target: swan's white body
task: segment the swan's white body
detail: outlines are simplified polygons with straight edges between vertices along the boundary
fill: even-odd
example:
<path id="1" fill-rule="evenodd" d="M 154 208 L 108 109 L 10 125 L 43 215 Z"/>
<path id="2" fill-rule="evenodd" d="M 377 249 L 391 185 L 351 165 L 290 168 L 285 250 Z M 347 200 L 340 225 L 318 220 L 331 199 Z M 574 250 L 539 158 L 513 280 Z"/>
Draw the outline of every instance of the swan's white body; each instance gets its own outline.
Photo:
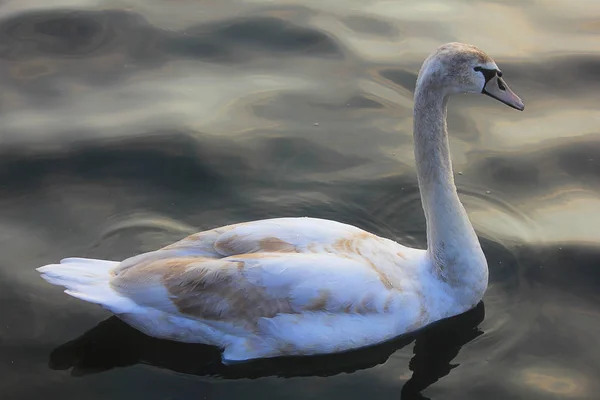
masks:
<path id="1" fill-rule="evenodd" d="M 47 281 L 67 287 L 68 294 L 103 306 L 148 335 L 185 342 L 209 343 L 225 349 L 224 360 L 240 360 L 259 357 L 337 352 L 384 341 L 422 327 L 433 321 L 465 311 L 475 304 L 457 304 L 450 287 L 428 260 L 425 251 L 408 248 L 345 224 L 313 218 L 282 218 L 232 225 L 196 234 L 163 249 L 131 258 L 120 263 L 85 259 L 65 259 L 62 264 L 43 267 L 41 271 Z"/>
<path id="2" fill-rule="evenodd" d="M 486 261 L 474 231 L 458 198 L 453 180 L 445 128 L 445 108 L 448 86 L 432 85 L 443 66 L 432 55 L 421 71 L 415 96 L 415 151 L 419 181 L 427 223 L 428 250 L 412 249 L 346 224 L 314 218 L 282 218 L 235 224 L 197 233 L 162 249 L 133 257 L 120 262 L 73 258 L 37 269 L 48 282 L 65 287 L 69 295 L 103 306 L 134 327 L 151 336 L 185 342 L 210 344 L 222 348 L 224 362 L 279 356 L 331 353 L 376 344 L 419 329 L 433 322 L 462 313 L 475 306 L 482 298 L 487 286 L 488 273 Z M 466 45 L 452 44 L 452 55 L 476 51 Z M 492 61 L 486 61 L 486 68 L 497 68 Z M 476 53 L 471 58 L 476 59 L 484 53 Z M 444 58 L 442 46 L 437 54 Z"/>

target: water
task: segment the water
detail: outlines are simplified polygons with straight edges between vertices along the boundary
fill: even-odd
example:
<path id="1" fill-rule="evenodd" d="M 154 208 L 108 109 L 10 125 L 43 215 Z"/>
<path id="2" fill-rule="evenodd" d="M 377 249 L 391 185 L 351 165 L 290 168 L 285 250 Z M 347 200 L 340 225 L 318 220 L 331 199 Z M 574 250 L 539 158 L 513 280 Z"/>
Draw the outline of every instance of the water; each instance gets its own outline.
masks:
<path id="1" fill-rule="evenodd" d="M 189 0 L 69 1 L 16 0 L 0 2 L 0 307 L 0 391 L 2 399 L 223 399 L 250 398 L 413 399 L 425 397 L 435 399 L 596 399 L 598 394 L 600 294 L 600 114 L 598 110 L 600 2 L 592 1 L 329 1 L 193 1 Z M 412 92 L 419 65 L 431 50 L 448 40 L 475 43 L 497 60 L 511 88 L 525 100 L 527 110 L 521 114 L 481 95 L 457 96 L 450 101 L 449 116 L 452 152 L 460 194 L 482 242 L 491 269 L 490 287 L 480 307 L 417 337 L 343 355 L 224 368 L 215 349 L 153 340 L 131 329 L 100 308 L 69 297 L 40 279 L 35 268 L 69 255 L 119 259 L 171 243 L 192 232 L 234 222 L 280 216 L 314 216 L 346 222 L 413 246 L 425 246 L 424 218 L 420 207 L 412 150 Z"/>

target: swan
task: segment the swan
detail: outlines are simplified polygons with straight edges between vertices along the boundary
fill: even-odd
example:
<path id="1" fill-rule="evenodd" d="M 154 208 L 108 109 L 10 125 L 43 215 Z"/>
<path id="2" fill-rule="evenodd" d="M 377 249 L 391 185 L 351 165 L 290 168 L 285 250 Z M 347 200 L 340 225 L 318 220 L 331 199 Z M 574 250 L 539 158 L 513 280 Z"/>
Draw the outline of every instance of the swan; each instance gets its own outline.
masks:
<path id="1" fill-rule="evenodd" d="M 410 248 L 350 225 L 329 220 L 305 217 L 284 217 L 232 224 L 193 234 L 163 248 L 116 261 L 72 257 L 36 269 L 47 282 L 64 287 L 67 294 L 88 302 L 99 304 L 131 326 L 152 337 L 190 343 L 201 343 L 220 347 L 224 364 L 262 358 L 336 353 L 378 344 L 425 327 L 434 322 L 460 314 L 476 306 L 483 297 L 488 285 L 488 266 L 476 234 L 457 194 L 450 157 L 446 124 L 446 106 L 449 95 L 460 93 L 482 93 L 518 110 L 524 110 L 524 102 L 506 85 L 501 71 L 493 59 L 475 46 L 462 43 L 447 43 L 438 48 L 426 58 L 419 72 L 414 97 L 414 148 L 419 188 L 426 221 L 427 249 Z"/>

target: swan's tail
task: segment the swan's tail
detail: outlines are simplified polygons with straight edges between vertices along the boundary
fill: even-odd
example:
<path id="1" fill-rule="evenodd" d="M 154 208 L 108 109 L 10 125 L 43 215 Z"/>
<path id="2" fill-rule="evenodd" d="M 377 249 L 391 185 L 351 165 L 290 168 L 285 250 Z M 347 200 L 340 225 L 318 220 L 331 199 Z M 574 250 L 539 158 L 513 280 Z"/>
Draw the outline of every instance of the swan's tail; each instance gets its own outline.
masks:
<path id="1" fill-rule="evenodd" d="M 135 305 L 134 302 L 113 290 L 110 284 L 111 274 L 112 270 L 120 264 L 119 262 L 104 260 L 81 258 L 68 258 L 61 260 L 60 264 L 52 264 L 36 268 L 40 272 L 42 278 L 54 285 L 65 287 L 65 293 L 85 301 L 102 305 L 103 307 L 116 314 L 130 312 Z"/>

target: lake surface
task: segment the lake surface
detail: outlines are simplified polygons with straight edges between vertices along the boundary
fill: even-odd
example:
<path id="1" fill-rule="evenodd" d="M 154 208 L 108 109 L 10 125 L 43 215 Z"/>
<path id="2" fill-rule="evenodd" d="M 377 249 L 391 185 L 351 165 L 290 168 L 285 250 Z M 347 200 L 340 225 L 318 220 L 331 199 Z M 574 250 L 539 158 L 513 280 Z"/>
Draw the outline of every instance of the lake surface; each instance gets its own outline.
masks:
<path id="1" fill-rule="evenodd" d="M 474 1 L 170 0 L 15 0 L 0 2 L 0 395 L 1 399 L 405 399 L 597 399 L 600 388 L 600 107 L 600 1 Z M 235 222 L 282 216 L 313 216 L 346 222 L 405 244 L 424 248 L 426 237 L 415 172 L 412 144 L 412 93 L 420 64 L 436 46 L 449 41 L 469 42 L 482 48 L 496 60 L 510 86 L 526 102 L 525 112 L 519 113 L 489 98 L 475 95 L 453 97 L 448 112 L 451 148 L 459 193 L 484 247 L 490 269 L 490 286 L 483 302 L 476 309 L 411 338 L 348 354 L 223 367 L 215 349 L 154 340 L 137 332 L 98 307 L 72 298 L 42 280 L 34 268 L 70 256 L 120 259 L 169 244 L 193 232 Z"/>

